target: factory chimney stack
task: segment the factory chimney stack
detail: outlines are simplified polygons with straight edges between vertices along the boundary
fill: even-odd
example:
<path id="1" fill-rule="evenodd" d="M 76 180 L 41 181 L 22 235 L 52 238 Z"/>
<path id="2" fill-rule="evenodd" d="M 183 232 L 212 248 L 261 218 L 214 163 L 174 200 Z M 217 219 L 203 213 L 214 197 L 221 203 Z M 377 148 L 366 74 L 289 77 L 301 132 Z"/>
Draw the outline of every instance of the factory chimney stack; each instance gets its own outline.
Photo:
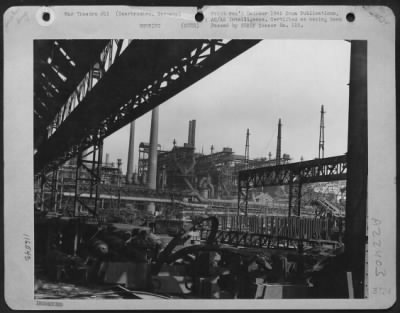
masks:
<path id="1" fill-rule="evenodd" d="M 276 165 L 279 165 L 281 160 L 281 130 L 282 126 L 281 119 L 279 119 L 278 126 L 277 146 L 276 155 Z"/>
<path id="2" fill-rule="evenodd" d="M 188 140 L 188 145 L 192 147 L 195 147 L 195 134 L 196 124 L 196 120 L 192 120 L 190 121 L 189 122 Z"/>
<path id="3" fill-rule="evenodd" d="M 135 121 L 132 121 L 130 125 L 130 135 L 129 142 L 128 155 L 127 166 L 126 181 L 129 185 L 133 183 L 133 178 L 134 158 L 134 146 L 135 126 Z"/>
<path id="4" fill-rule="evenodd" d="M 105 160 L 105 161 L 106 166 L 109 162 L 109 153 L 106 153 Z"/>
<path id="5" fill-rule="evenodd" d="M 148 176 L 147 187 L 152 190 L 156 189 L 157 162 L 158 152 L 157 150 L 158 142 L 159 107 L 155 107 L 152 112 L 151 124 L 150 139 L 149 153 Z"/>
<path id="6" fill-rule="evenodd" d="M 191 129 L 192 127 L 191 134 L 191 146 L 195 147 L 195 138 L 196 124 L 196 120 L 192 120 Z"/>
<path id="7" fill-rule="evenodd" d="M 191 145 L 192 131 L 192 122 L 193 121 L 189 120 L 188 136 L 188 145 Z"/>
<path id="8" fill-rule="evenodd" d="M 150 137 L 150 141 L 148 163 L 148 171 L 147 188 L 151 190 L 156 190 L 157 182 L 157 167 L 158 149 L 157 151 L 158 143 L 159 111 L 159 107 L 155 107 L 152 112 L 151 124 Z M 155 210 L 155 202 L 149 202 L 147 206 L 147 213 L 154 214 Z"/>

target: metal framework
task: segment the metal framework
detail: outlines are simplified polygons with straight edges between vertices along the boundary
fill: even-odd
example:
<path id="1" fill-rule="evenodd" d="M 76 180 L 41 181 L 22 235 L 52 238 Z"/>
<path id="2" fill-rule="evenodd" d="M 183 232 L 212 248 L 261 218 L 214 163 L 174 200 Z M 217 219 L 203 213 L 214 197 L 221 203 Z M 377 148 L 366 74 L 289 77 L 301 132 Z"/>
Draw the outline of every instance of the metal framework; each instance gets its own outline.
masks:
<path id="1" fill-rule="evenodd" d="M 308 183 L 333 181 L 338 180 L 346 180 L 347 176 L 347 159 L 346 155 L 339 156 L 294 163 L 252 169 L 239 172 L 238 197 L 238 215 L 242 212 L 247 212 L 247 207 L 243 205 L 242 197 L 247 197 L 250 189 L 259 187 L 268 186 L 289 185 L 289 217 L 295 205 L 297 204 L 298 210 L 297 215 L 300 215 L 301 188 L 302 184 Z"/>
<path id="2" fill-rule="evenodd" d="M 59 186 L 58 182 L 59 178 L 59 172 L 57 169 L 48 173 L 41 173 L 34 178 L 37 179 L 36 183 L 38 187 L 37 194 L 37 208 L 41 211 L 48 211 L 57 212 L 57 201 L 59 193 Z M 49 196 L 46 200 L 45 194 L 49 194 Z"/>
<path id="3" fill-rule="evenodd" d="M 100 54 L 100 58 L 89 70 L 72 93 L 56 115 L 52 123 L 48 127 L 48 139 L 55 132 L 62 123 L 82 101 L 118 58 L 124 50 L 122 47 L 126 48 L 126 46 L 131 42 L 127 40 L 110 40 Z"/>
<path id="4" fill-rule="evenodd" d="M 49 125 L 53 125 L 54 119 L 59 110 L 67 101 L 70 96 L 93 64 L 93 60 L 96 59 L 107 44 L 107 40 L 34 40 L 34 142 L 34 146 L 36 150 L 47 137 L 49 132 Z"/>
<path id="5" fill-rule="evenodd" d="M 249 134 L 249 129 L 247 129 L 246 136 L 245 154 L 245 165 L 246 169 L 248 169 L 249 163 L 249 138 L 250 132 Z"/>
<path id="6" fill-rule="evenodd" d="M 245 210 L 245 214 L 247 217 L 248 211 L 248 199 L 249 183 L 246 183 L 244 193 L 240 185 L 239 183 L 238 186 L 238 207 L 243 207 L 244 205 Z M 245 155 L 245 161 L 244 159 L 245 165 L 245 166 L 246 171 L 249 167 L 249 138 L 250 132 L 249 134 L 249 129 L 247 129 L 246 136 Z"/>
<path id="7" fill-rule="evenodd" d="M 99 188 L 101 181 L 102 153 L 103 155 L 103 144 L 102 140 L 98 140 L 90 149 L 80 152 L 77 157 L 76 172 L 75 181 L 74 216 L 78 217 L 81 216 L 83 208 L 95 217 L 97 213 L 99 196 Z M 87 190 L 80 190 L 83 182 L 85 182 L 88 187 L 89 197 L 84 197 L 80 196 Z"/>
<path id="8" fill-rule="evenodd" d="M 226 42 L 222 40 L 135 40 L 130 43 L 122 54 L 122 49 L 118 51 L 118 44 L 116 55 L 120 54 L 96 84 L 90 88 L 89 80 L 95 76 L 93 72 L 86 75 L 85 81 L 73 97 L 80 99 L 79 105 L 75 106 L 67 102 L 57 116 L 53 125 L 58 125 L 56 131 L 52 131 L 50 137 L 39 147 L 35 157 L 35 172 L 45 169 L 55 168 L 69 159 L 80 151 L 92 146 L 97 134 L 104 138 L 164 102 L 256 44 L 261 40 L 233 40 Z M 73 107 L 68 116 L 63 114 Z"/>
<path id="9" fill-rule="evenodd" d="M 263 234 L 251 233 L 244 231 L 217 231 L 215 240 L 219 244 L 226 244 L 230 245 L 257 248 L 279 249 L 280 248 L 296 248 L 305 243 L 312 246 L 326 245 L 330 245 L 335 248 L 341 245 L 339 242 L 330 240 L 310 239 L 300 238 L 296 238 L 285 236 L 275 236 L 267 234 Z M 207 238 L 209 234 L 208 230 L 201 232 L 201 240 Z"/>
<path id="10" fill-rule="evenodd" d="M 325 145 L 324 132 L 325 127 L 324 124 L 324 115 L 326 112 L 324 111 L 324 107 L 322 104 L 321 109 L 320 125 L 319 144 L 319 152 L 318 157 L 319 159 L 324 158 Z"/>
<path id="11" fill-rule="evenodd" d="M 58 191 L 59 184 L 58 183 L 59 177 L 59 173 L 58 169 L 57 169 L 53 171 L 51 181 L 51 192 L 50 205 L 50 209 L 55 212 L 56 212 L 57 208 L 57 200 L 59 192 Z"/>

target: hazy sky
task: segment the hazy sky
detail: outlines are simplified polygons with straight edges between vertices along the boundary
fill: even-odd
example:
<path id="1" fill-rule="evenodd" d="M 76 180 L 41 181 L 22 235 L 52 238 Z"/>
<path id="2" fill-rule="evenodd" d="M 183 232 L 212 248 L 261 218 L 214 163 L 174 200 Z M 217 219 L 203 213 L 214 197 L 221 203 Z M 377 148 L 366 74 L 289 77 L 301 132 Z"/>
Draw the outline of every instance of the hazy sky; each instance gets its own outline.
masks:
<path id="1" fill-rule="evenodd" d="M 174 137 L 180 147 L 187 141 L 189 120 L 196 119 L 196 151 L 210 154 L 210 145 L 214 144 L 214 152 L 221 151 L 223 147 L 231 147 L 235 153 L 244 155 L 246 134 L 246 129 L 250 128 L 250 158 L 267 156 L 269 151 L 275 157 L 278 118 L 282 118 L 282 152 L 290 155 L 294 162 L 299 161 L 301 156 L 306 160 L 318 157 L 318 149 L 320 114 L 321 104 L 325 106 L 325 157 L 344 154 L 347 150 L 348 93 L 350 50 L 350 43 L 345 41 L 305 40 L 264 40 L 255 46 L 172 98 L 160 105 L 159 142 L 163 150 L 171 150 Z M 104 152 L 110 154 L 110 161 L 115 162 L 118 157 L 122 159 L 125 172 L 129 139 L 129 125 L 105 139 Z M 135 169 L 138 161 L 138 145 L 142 142 L 149 142 L 151 111 L 136 121 L 135 148 Z"/>

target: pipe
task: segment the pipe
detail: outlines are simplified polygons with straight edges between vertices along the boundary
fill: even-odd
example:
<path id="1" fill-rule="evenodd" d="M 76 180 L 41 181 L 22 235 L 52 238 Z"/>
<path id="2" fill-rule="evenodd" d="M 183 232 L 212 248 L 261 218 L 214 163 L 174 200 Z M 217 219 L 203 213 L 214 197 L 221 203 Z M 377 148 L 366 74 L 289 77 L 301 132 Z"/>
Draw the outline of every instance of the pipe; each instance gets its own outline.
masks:
<path id="1" fill-rule="evenodd" d="M 134 158 L 134 146 L 135 126 L 135 121 L 132 121 L 130 125 L 130 135 L 129 142 L 128 155 L 127 166 L 126 181 L 129 185 L 133 183 L 133 178 Z"/>

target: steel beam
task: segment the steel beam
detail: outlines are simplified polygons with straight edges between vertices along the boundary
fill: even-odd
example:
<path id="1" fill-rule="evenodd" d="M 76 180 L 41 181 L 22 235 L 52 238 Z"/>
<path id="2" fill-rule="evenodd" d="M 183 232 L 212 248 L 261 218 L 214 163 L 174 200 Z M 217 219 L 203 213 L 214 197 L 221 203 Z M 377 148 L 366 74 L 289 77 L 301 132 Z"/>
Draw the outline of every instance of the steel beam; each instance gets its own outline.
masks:
<path id="1" fill-rule="evenodd" d="M 347 171 L 347 159 L 345 155 L 322 159 L 318 159 L 275 166 L 270 166 L 241 171 L 239 173 L 239 182 L 244 182 L 248 181 L 252 187 L 272 186 L 283 185 L 289 185 L 291 180 L 292 175 L 297 176 L 301 178 L 302 183 L 309 183 L 325 181 L 345 180 Z"/>
<path id="2" fill-rule="evenodd" d="M 45 168 L 57 167 L 76 154 L 80 150 L 92 146 L 95 135 L 100 131 L 103 139 L 132 121 L 146 113 L 209 74 L 259 42 L 261 40 L 232 40 L 226 43 L 221 40 L 136 40 L 131 43 L 80 103 L 59 126 L 49 139 L 39 146 L 35 158 L 35 173 Z"/>
<path id="3" fill-rule="evenodd" d="M 333 157 L 274 166 L 270 166 L 240 171 L 238 181 L 238 214 L 242 211 L 247 211 L 247 207 L 241 199 L 247 199 L 249 190 L 259 187 L 272 186 L 289 185 L 290 189 L 289 196 L 289 216 L 294 213 L 292 209 L 297 205 L 297 215 L 300 211 L 301 191 L 301 186 L 306 183 L 323 182 L 342 180 L 346 180 L 347 176 L 347 159 L 346 155 Z M 297 188 L 293 188 L 295 184 Z"/>

